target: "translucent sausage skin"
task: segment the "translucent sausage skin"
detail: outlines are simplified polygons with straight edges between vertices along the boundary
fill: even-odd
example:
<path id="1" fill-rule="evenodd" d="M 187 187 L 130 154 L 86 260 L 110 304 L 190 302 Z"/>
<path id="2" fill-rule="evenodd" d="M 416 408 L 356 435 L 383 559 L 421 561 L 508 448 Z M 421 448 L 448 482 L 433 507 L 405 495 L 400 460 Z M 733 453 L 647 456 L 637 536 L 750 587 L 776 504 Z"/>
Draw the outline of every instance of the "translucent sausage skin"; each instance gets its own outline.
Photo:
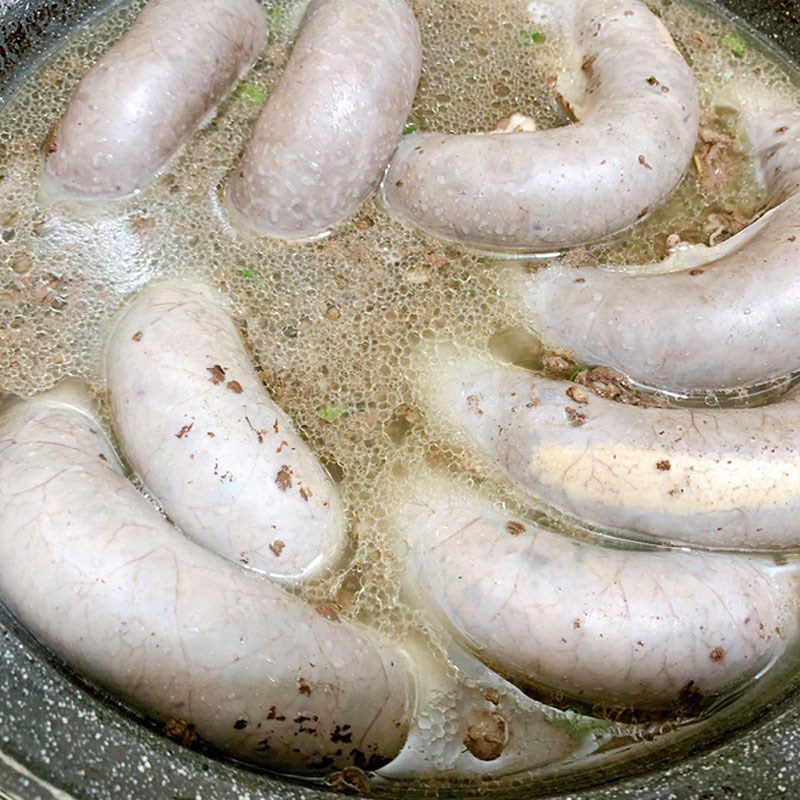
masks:
<path id="1" fill-rule="evenodd" d="M 465 354 L 437 360 L 422 383 L 427 402 L 489 460 L 530 496 L 582 520 L 636 539 L 650 539 L 734 550 L 787 550 L 800 546 L 800 399 L 796 393 L 774 405 L 745 409 L 723 408 L 682 409 L 644 408 L 604 399 L 570 381 L 546 379 L 521 369 L 503 366 L 477 355 Z"/>
<path id="2" fill-rule="evenodd" d="M 760 117 L 750 136 L 775 207 L 756 222 L 727 241 L 713 247 L 698 245 L 667 259 L 672 270 L 664 274 L 632 274 L 593 268 L 576 269 L 559 264 L 515 281 L 527 319 L 549 346 L 570 351 L 579 363 L 611 366 L 644 386 L 698 394 L 707 390 L 749 387 L 800 370 L 800 123 L 800 110 L 772 110 Z M 634 271 L 649 272 L 652 265 Z"/>
<path id="3" fill-rule="evenodd" d="M 766 562 L 735 555 L 706 553 L 625 551 L 582 542 L 545 530 L 496 511 L 476 500 L 449 500 L 445 494 L 409 507 L 410 568 L 416 572 L 420 589 L 434 609 L 477 656 L 521 684 L 543 687 L 591 704 L 646 711 L 695 711 L 702 701 L 752 677 L 780 655 L 796 629 L 796 598 L 790 577 L 773 573 Z"/>
<path id="4" fill-rule="evenodd" d="M 155 720 L 178 719 L 194 727 L 198 735 L 223 752 L 260 765 L 295 772 L 323 771 L 335 765 L 380 765 L 393 758 L 403 746 L 414 701 L 414 682 L 403 654 L 362 627 L 333 619 L 261 577 L 238 568 L 181 535 L 129 484 L 106 437 L 80 398 L 64 397 L 61 389 L 14 408 L 3 417 L 0 432 L 0 599 L 38 640 L 82 675 Z"/>
<path id="5" fill-rule="evenodd" d="M 149 286 L 122 311 L 111 333 L 106 350 L 106 373 L 115 425 L 125 453 L 145 485 L 185 534 L 237 563 L 280 580 L 295 582 L 319 576 L 339 562 L 346 534 L 343 512 L 335 485 L 283 410 L 271 399 L 253 367 L 242 340 L 220 296 L 206 286 L 173 280 Z"/>
<path id="6" fill-rule="evenodd" d="M 400 138 L 416 91 L 421 65 L 421 41 L 415 17 L 404 0 L 312 0 L 287 67 L 259 119 L 242 161 L 229 180 L 227 199 L 234 223 L 258 235 L 300 241 L 321 235 L 353 213 L 376 186 Z"/>
<path id="7" fill-rule="evenodd" d="M 241 75 L 250 67 L 265 43 L 267 32 L 266 15 L 255 0 L 151 0 L 123 38 L 113 46 L 81 81 L 65 113 L 47 141 L 42 190 L 47 198 L 83 201 L 101 201 L 124 197 L 147 186 L 214 110 Z"/>
<path id="8" fill-rule="evenodd" d="M 454 135 L 420 132 L 403 138 L 382 185 L 383 197 L 392 214 L 434 235 L 483 248 L 504 251 L 549 252 L 590 242 L 627 228 L 663 201 L 678 183 L 693 152 L 698 129 L 699 107 L 694 77 L 659 20 L 638 0 L 570 0 L 563 10 L 573 23 L 573 34 L 584 55 L 583 68 L 589 80 L 576 125 L 536 132 Z"/>

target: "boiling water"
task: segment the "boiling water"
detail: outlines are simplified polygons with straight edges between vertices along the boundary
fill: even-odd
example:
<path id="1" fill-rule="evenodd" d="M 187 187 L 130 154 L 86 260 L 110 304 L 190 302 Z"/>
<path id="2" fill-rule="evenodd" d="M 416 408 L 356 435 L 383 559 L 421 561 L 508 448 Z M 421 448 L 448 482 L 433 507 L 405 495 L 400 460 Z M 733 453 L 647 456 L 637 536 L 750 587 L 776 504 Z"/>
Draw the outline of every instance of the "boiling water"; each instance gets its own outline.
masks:
<path id="1" fill-rule="evenodd" d="M 255 92 L 234 92 L 153 187 L 129 201 L 82 219 L 44 206 L 36 196 L 41 143 L 62 112 L 78 80 L 109 45 L 121 36 L 142 3 L 119 5 L 63 43 L 23 77 L 0 114 L 0 393 L 30 396 L 69 376 L 83 377 L 94 388 L 105 414 L 102 348 L 112 315 L 131 292 L 155 279 L 173 275 L 210 283 L 224 291 L 270 393 L 285 408 L 340 485 L 350 525 L 351 558 L 346 568 L 306 591 L 311 600 L 336 603 L 345 617 L 360 618 L 396 638 L 427 626 L 422 616 L 402 603 L 397 540 L 402 531 L 392 512 L 403 499 L 407 479 L 428 470 L 446 472 L 520 513 L 525 512 L 501 480 L 426 418 L 414 386 L 412 363 L 421 341 L 451 340 L 492 350 L 503 359 L 538 369 L 545 353 L 533 334 L 517 324 L 496 261 L 430 238 L 397 224 L 371 201 L 326 239 L 299 247 L 254 240 L 231 230 L 220 210 L 218 190 L 245 145 L 260 108 Z M 414 0 L 425 47 L 422 80 L 410 121 L 422 129 L 457 132 L 488 130 L 515 111 L 533 116 L 541 128 L 566 123 L 567 115 L 555 99 L 551 80 L 567 55 L 559 36 L 533 17 L 522 0 Z M 730 234 L 731 218 L 750 218 L 765 202 L 745 146 L 729 146 L 725 181 L 708 174 L 701 152 L 671 200 L 625 236 L 578 253 L 587 260 L 640 263 L 664 256 L 671 235 L 692 243 Z M 682 2 L 652 0 L 698 77 L 705 120 L 717 131 L 735 133 L 735 120 L 722 107 L 721 90 L 735 82 L 767 91 L 788 105 L 800 100 L 794 77 L 782 61 L 753 45 L 739 58 L 722 39 L 736 29 L 722 14 Z M 288 4 L 269 8 L 274 29 L 265 53 L 245 80 L 268 94 L 282 74 L 299 14 Z M 621 747 L 641 736 L 653 737 L 655 729 L 632 728 L 613 742 Z M 567 533 L 571 530 L 551 514 L 552 521 Z"/>

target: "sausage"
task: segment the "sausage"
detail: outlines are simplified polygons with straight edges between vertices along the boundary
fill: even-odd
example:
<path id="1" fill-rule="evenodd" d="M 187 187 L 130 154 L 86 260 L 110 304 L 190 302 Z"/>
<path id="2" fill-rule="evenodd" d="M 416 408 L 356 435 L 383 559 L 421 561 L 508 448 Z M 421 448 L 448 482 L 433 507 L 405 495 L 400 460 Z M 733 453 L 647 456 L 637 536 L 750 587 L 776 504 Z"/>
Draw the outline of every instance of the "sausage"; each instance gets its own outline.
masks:
<path id="1" fill-rule="evenodd" d="M 179 720 L 223 753 L 276 769 L 308 773 L 339 765 L 379 766 L 396 755 L 403 746 L 414 701 L 414 679 L 405 655 L 361 626 L 338 620 L 328 610 L 312 607 L 264 578 L 240 569 L 182 536 L 125 479 L 115 453 L 83 398 L 61 388 L 7 411 L 0 430 L 0 599 L 37 639 L 82 675 L 155 720 Z"/>
<path id="2" fill-rule="evenodd" d="M 417 576 L 419 591 L 479 658 L 523 685 L 566 694 L 579 701 L 643 713 L 687 713 L 700 710 L 705 701 L 735 687 L 769 666 L 783 651 L 796 630 L 796 601 L 793 577 L 754 557 L 712 553 L 629 551 L 578 541 L 492 509 L 487 502 L 444 489 L 408 506 L 409 570 Z"/>
<path id="3" fill-rule="evenodd" d="M 205 120 L 209 118 L 237 79 L 250 67 L 265 43 L 267 32 L 266 18 L 256 0 L 151 0 L 124 37 L 107 52 L 80 83 L 64 115 L 47 140 L 43 177 L 44 196 L 83 201 L 101 201 L 128 196 L 148 185 Z"/>
<path id="4" fill-rule="evenodd" d="M 654 270 L 654 265 L 641 266 L 629 273 L 587 268 L 576 269 L 559 264 L 513 281 L 520 293 L 527 318 L 548 345 L 571 351 L 579 363 L 609 365 L 647 387 L 698 394 L 708 390 L 749 387 L 800 370 L 800 203 L 800 110 L 772 110 L 761 117 L 751 137 L 774 204 L 779 204 L 742 232 L 716 247 L 697 246 L 675 254 L 665 268 L 673 270 L 662 274 L 635 274 Z"/>
<path id="5" fill-rule="evenodd" d="M 412 654 L 418 670 L 418 707 L 405 747 L 394 760 L 378 771 L 378 775 L 390 779 L 449 778 L 458 780 L 486 776 L 499 777 L 546 766 L 567 765 L 589 755 L 608 739 L 603 722 L 546 706 L 530 698 L 459 647 L 442 632 L 437 630 L 437 640 L 446 640 L 446 657 L 431 652 L 430 646 L 419 640 L 412 639 L 404 643 L 404 649 Z M 453 678 L 453 667 L 459 672 L 461 679 Z"/>
<path id="6" fill-rule="evenodd" d="M 241 162 L 229 181 L 226 198 L 233 222 L 259 235 L 292 240 L 313 238 L 323 234 L 353 213 L 373 190 L 399 140 L 416 92 L 421 62 L 421 43 L 416 19 L 404 0 L 314 0 L 308 9 L 286 70 L 257 122 L 252 139 Z"/>
<path id="7" fill-rule="evenodd" d="M 315 577 L 337 564 L 344 545 L 345 527 L 339 495 L 328 474 L 295 430 L 288 416 L 272 401 L 254 370 L 240 336 L 220 297 L 205 286 L 174 280 L 149 286 L 123 310 L 109 337 L 106 353 L 106 374 L 115 425 L 125 454 L 149 491 L 186 535 L 232 560 L 280 580 L 297 581 Z"/>
<path id="8" fill-rule="evenodd" d="M 588 82 L 576 125 L 536 132 L 454 135 L 419 133 L 403 138 L 381 187 L 384 202 L 392 214 L 434 235 L 483 248 L 503 251 L 550 252 L 593 241 L 631 226 L 662 201 L 679 182 L 694 148 L 700 115 L 694 78 L 661 22 L 638 0 L 570 0 L 563 11 L 572 21 L 573 34 L 584 55 L 583 68 Z"/>
<path id="9" fill-rule="evenodd" d="M 570 381 L 545 379 L 521 369 L 499 366 L 471 354 L 433 360 L 422 383 L 429 404 L 509 478 L 531 496 L 584 521 L 620 532 L 633 539 L 645 538 L 727 549 L 763 550 L 794 549 L 800 546 L 800 396 L 795 393 L 773 406 L 756 408 L 672 409 L 637 407 L 605 399 Z"/>

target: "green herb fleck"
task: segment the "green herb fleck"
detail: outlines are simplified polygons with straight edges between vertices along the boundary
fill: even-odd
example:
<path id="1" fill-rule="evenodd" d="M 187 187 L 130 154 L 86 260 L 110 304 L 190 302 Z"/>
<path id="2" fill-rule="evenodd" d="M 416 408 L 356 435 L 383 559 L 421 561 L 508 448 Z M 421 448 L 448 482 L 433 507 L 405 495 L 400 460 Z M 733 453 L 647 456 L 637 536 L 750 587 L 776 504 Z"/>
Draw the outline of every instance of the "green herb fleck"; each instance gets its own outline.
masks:
<path id="1" fill-rule="evenodd" d="M 703 175 L 703 166 L 699 157 L 696 153 L 693 157 L 693 161 L 696 171 L 701 178 Z"/>
<path id="2" fill-rule="evenodd" d="M 320 409 L 317 413 L 322 420 L 330 424 L 334 423 L 341 418 L 350 412 L 350 407 L 344 404 L 333 404 L 333 405 Z"/>
<path id="3" fill-rule="evenodd" d="M 530 44 L 538 44 L 544 40 L 544 34 L 538 31 L 533 31 L 528 30 L 524 31 L 525 41 Z"/>
<path id="4" fill-rule="evenodd" d="M 238 97 L 254 105 L 261 105 L 267 100 L 267 93 L 262 89 L 251 83 L 243 83 L 238 88 L 236 94 Z"/>
<path id="5" fill-rule="evenodd" d="M 587 368 L 583 366 L 578 365 L 573 369 L 569 375 L 569 380 L 572 381 L 582 372 Z"/>
<path id="6" fill-rule="evenodd" d="M 745 55 L 749 48 L 747 42 L 739 35 L 735 33 L 731 33 L 724 36 L 722 40 L 723 44 L 737 57 L 740 58 Z"/>
<path id="7" fill-rule="evenodd" d="M 415 123 L 409 123 L 404 127 L 402 134 L 404 136 L 415 132 L 419 130 L 419 126 Z"/>
<path id="8" fill-rule="evenodd" d="M 270 7 L 268 14 L 269 24 L 271 30 L 273 31 L 281 26 L 283 12 L 279 3 L 273 2 Z"/>
<path id="9" fill-rule="evenodd" d="M 609 727 L 609 723 L 603 720 L 591 717 L 583 716 L 571 711 L 567 711 L 562 714 L 547 718 L 548 723 L 566 732 L 573 741 L 579 742 L 589 735 L 596 735 L 605 733 Z"/>
<path id="10" fill-rule="evenodd" d="M 652 86 L 658 85 L 659 81 L 655 76 L 651 75 L 651 76 L 647 78 L 647 83 Z"/>
<path id="11" fill-rule="evenodd" d="M 239 274 L 248 279 L 253 280 L 258 280 L 259 278 L 257 272 L 250 268 L 244 268 L 239 270 Z"/>

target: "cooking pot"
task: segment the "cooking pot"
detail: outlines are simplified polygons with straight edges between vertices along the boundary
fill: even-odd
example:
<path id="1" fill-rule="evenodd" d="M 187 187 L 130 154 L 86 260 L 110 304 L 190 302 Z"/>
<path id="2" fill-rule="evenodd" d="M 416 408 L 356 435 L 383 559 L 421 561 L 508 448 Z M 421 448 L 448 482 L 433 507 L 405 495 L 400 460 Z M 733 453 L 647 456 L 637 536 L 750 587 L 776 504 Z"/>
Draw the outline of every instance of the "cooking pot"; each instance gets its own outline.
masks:
<path id="1" fill-rule="evenodd" d="M 100 695 L 92 693 L 40 647 L 0 607 L 0 800 L 66 800 L 70 798 L 174 800 L 193 798 L 212 800 L 256 799 L 305 800 L 335 796 L 321 788 L 314 788 L 196 752 L 170 741 Z M 546 780 L 483 789 L 481 796 L 512 798 L 548 797 L 579 800 L 721 800 L 800 797 L 800 692 L 783 690 L 760 704 L 756 712 L 734 706 L 724 712 L 719 733 L 677 749 L 656 752 L 618 767 L 553 782 Z M 104 5 L 103 0 L 0 0 L 0 96 L 43 49 Z M 722 0 L 727 7 L 800 63 L 800 0 Z M 419 797 L 427 795 L 409 785 L 375 789 L 374 796 Z M 464 798 L 472 792 L 464 787 L 440 786 L 435 796 Z"/>

